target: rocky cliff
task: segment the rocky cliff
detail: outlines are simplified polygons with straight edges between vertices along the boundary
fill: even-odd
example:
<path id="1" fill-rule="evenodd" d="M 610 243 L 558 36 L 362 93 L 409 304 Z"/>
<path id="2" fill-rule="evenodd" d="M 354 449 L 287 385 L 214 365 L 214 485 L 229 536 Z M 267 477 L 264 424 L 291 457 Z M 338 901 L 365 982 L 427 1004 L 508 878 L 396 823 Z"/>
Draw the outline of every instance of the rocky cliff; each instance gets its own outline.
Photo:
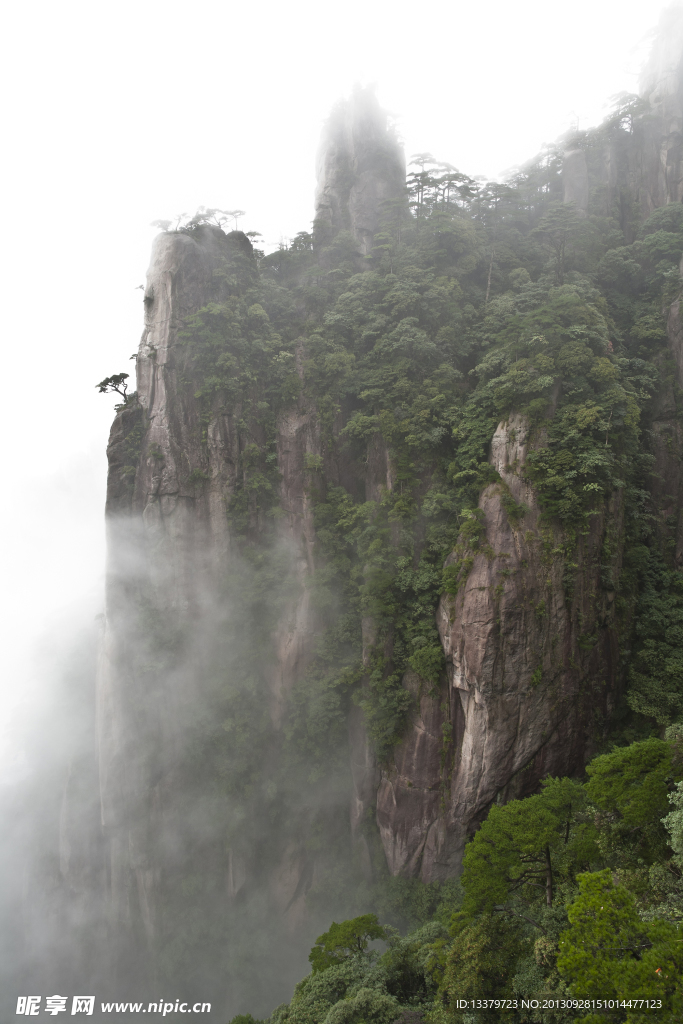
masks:
<path id="1" fill-rule="evenodd" d="M 436 617 L 447 664 L 447 679 L 436 694 L 422 694 L 411 728 L 397 748 L 393 765 L 383 772 L 377 800 L 377 818 L 388 863 L 394 873 L 418 875 L 426 881 L 447 878 L 460 870 L 463 848 L 494 801 L 504 802 L 536 791 L 542 777 L 579 773 L 615 703 L 619 660 L 613 610 L 614 576 L 605 585 L 602 555 L 607 535 L 618 552 L 623 525 L 619 498 L 594 519 L 574 551 L 568 553 L 563 536 L 541 524 L 535 492 L 523 475 L 531 431 L 525 418 L 515 414 L 499 424 L 491 442 L 491 461 L 502 481 L 485 488 L 479 500 L 485 539 L 484 550 L 477 554 L 457 596 L 443 595 Z M 525 511 L 519 521 L 509 517 L 500 498 L 509 494 Z M 415 689 L 415 680 L 409 676 L 404 684 Z M 618 556 L 611 568 L 618 579 Z M 448 561 L 457 564 L 458 551 Z"/>
<path id="2" fill-rule="evenodd" d="M 633 601 L 618 605 L 629 518 L 624 480 L 588 475 L 574 495 L 575 519 L 553 516 L 538 468 L 568 387 L 553 368 L 571 364 L 595 391 L 573 418 L 594 430 L 591 467 L 627 457 L 639 416 L 612 348 L 618 333 L 581 273 L 558 287 L 557 264 L 536 267 L 559 321 L 568 302 L 583 326 L 557 327 L 540 317 L 510 364 L 516 386 L 529 373 L 528 393 L 498 415 L 490 403 L 468 435 L 463 422 L 471 376 L 485 367 L 491 334 L 538 303 L 529 271 L 539 252 L 511 259 L 489 306 L 496 247 L 486 242 L 497 221 L 434 201 L 434 228 L 408 217 L 403 156 L 372 95 L 360 92 L 334 112 L 322 141 L 313 238 L 258 265 L 247 236 L 203 224 L 157 237 L 144 296 L 145 326 L 137 359 L 137 394 L 118 409 L 109 444 L 107 623 L 100 667 L 98 708 L 102 822 L 108 846 L 110 909 L 123 947 L 146 951 L 142 973 L 154 978 L 178 966 L 169 936 L 183 911 L 178 888 L 194 885 L 216 947 L 230 949 L 230 935 L 214 923 L 260 903 L 263 924 L 277 912 L 277 935 L 301 933 L 330 908 L 329 866 L 367 884 L 387 873 L 432 883 L 459 873 L 464 846 L 493 804 L 533 793 L 546 775 L 577 775 L 602 741 L 625 684 L 626 661 L 619 648 L 633 615 Z M 628 244 L 650 212 L 681 199 L 679 47 L 662 64 L 653 58 L 641 107 L 629 108 L 630 128 L 572 139 L 564 158 L 564 198 L 588 218 L 612 209 Z M 675 396 L 683 381 L 678 298 L 669 315 L 668 342 L 676 372 L 649 405 L 642 397 L 643 445 L 651 450 L 648 491 L 682 552 L 680 442 Z M 412 256 L 382 218 L 396 209 L 417 237 Z M 409 398 L 409 381 L 424 369 L 423 397 Z M 349 263 L 333 247 L 352 240 Z M 438 544 L 430 532 L 432 519 L 441 523 Z"/>
<path id="3" fill-rule="evenodd" d="M 196 898 L 198 916 L 230 918 L 234 929 L 245 890 L 266 890 L 268 903 L 295 924 L 306 887 L 307 860 L 301 843 L 280 842 L 274 856 L 259 860 L 265 825 L 257 821 L 245 829 L 241 819 L 246 810 L 215 785 L 230 765 L 216 762 L 216 746 L 235 723 L 225 720 L 242 682 L 236 662 L 246 658 L 238 604 L 246 598 L 239 588 L 255 582 L 226 512 L 248 472 L 248 447 L 264 440 L 260 424 L 251 422 L 246 400 L 238 398 L 219 414 L 209 416 L 185 375 L 186 363 L 181 334 L 191 313 L 229 298 L 231 270 L 250 277 L 257 272 L 251 246 L 245 235 L 205 226 L 191 233 L 161 234 L 155 242 L 144 298 L 145 326 L 137 358 L 137 397 L 118 412 L 110 437 L 107 512 L 109 547 L 106 623 L 98 685 L 98 713 L 102 822 L 109 848 L 110 910 L 122 947 L 120 972 L 146 981 L 158 975 L 157 948 L 168 940 L 170 890 L 200 873 L 209 884 Z M 284 516 L 277 524 L 278 545 L 288 578 L 288 594 L 279 601 L 277 619 L 264 626 L 255 613 L 249 623 L 264 651 L 260 670 L 267 707 L 252 707 L 260 731 L 258 756 L 268 760 L 268 741 L 276 743 L 285 700 L 294 680 L 305 672 L 316 618 L 307 582 L 314 556 L 311 517 L 302 480 L 304 455 L 317 449 L 305 407 L 290 408 L 279 418 L 275 451 L 281 474 L 280 498 Z M 215 967 L 210 959 L 192 985 L 216 993 Z M 252 802 L 250 814 L 258 819 L 258 799 Z M 250 527 L 258 533 L 258 513 Z"/>
<path id="4" fill-rule="evenodd" d="M 329 244 L 340 232 L 348 232 L 357 244 L 359 269 L 363 269 L 363 259 L 372 257 L 373 243 L 383 220 L 391 217 L 392 205 L 403 203 L 405 192 L 405 157 L 385 114 L 381 109 L 373 92 L 356 86 L 350 100 L 339 104 L 334 110 L 325 127 L 317 160 L 317 184 L 315 202 L 315 236 L 319 245 Z"/>

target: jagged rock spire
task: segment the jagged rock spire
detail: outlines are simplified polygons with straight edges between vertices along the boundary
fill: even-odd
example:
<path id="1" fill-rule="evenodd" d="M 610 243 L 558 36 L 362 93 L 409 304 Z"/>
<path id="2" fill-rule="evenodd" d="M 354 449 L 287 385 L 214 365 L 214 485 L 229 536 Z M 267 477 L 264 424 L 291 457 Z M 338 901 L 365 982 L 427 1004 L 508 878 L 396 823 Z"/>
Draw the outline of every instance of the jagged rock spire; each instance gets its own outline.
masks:
<path id="1" fill-rule="evenodd" d="M 341 231 L 350 232 L 358 244 L 359 252 L 363 257 L 371 255 L 374 237 L 380 225 L 381 215 L 387 201 L 400 200 L 405 194 L 405 157 L 401 146 L 371 88 L 356 86 L 350 98 L 339 103 L 334 109 L 324 128 L 317 163 L 316 209 L 314 227 L 314 238 L 318 246 L 325 246 Z"/>
<path id="2" fill-rule="evenodd" d="M 649 56 L 643 67 L 640 78 L 639 91 L 642 96 L 648 99 L 652 107 L 675 105 L 679 111 L 683 103 L 683 8 L 677 5 L 663 10 Z"/>

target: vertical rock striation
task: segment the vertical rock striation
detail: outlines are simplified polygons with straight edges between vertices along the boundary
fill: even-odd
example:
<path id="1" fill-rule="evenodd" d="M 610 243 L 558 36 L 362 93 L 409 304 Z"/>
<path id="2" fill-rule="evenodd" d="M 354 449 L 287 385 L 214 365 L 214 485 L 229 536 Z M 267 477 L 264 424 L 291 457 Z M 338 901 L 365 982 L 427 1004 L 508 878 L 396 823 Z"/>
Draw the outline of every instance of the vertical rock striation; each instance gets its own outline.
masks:
<path id="1" fill-rule="evenodd" d="M 155 240 L 144 299 L 145 324 L 137 359 L 138 399 L 118 412 L 110 435 L 107 510 L 108 538 L 107 616 L 98 686 L 98 719 L 102 822 L 109 849 L 110 913 L 122 947 L 122 972 L 131 970 L 124 951 L 132 943 L 142 976 L 152 977 L 160 883 L 164 870 L 172 870 L 174 859 L 160 856 L 158 837 L 176 833 L 175 769 L 187 737 L 200 672 L 187 671 L 191 651 L 177 651 L 177 638 L 205 617 L 219 569 L 224 568 L 230 545 L 223 502 L 234 481 L 237 450 L 230 418 L 215 424 L 207 449 L 212 472 L 205 488 L 197 486 L 206 456 L 201 447 L 198 410 L 179 383 L 177 336 L 185 317 L 209 301 L 221 299 L 221 285 L 214 273 L 235 247 L 251 249 L 244 236 L 225 236 L 219 229 L 203 228 L 192 236 L 181 233 L 163 234 Z M 148 949 L 148 962 L 139 961 L 141 947 Z"/>
<path id="2" fill-rule="evenodd" d="M 301 917 L 302 900 L 311 881 L 303 839 L 259 858 L 253 844 L 266 841 L 252 822 L 252 839 L 240 841 L 239 808 L 216 788 L 215 778 L 226 771 L 216 761 L 216 736 L 223 736 L 224 692 L 234 666 L 238 614 L 245 571 L 243 538 L 236 539 L 227 509 L 244 474 L 245 451 L 254 438 L 242 422 L 248 415 L 241 398 L 208 414 L 187 373 L 182 333 L 192 313 L 228 297 L 231 274 L 237 269 L 248 278 L 257 272 L 251 245 L 244 234 L 203 226 L 192 231 L 163 234 L 155 240 L 144 298 L 145 324 L 137 359 L 137 396 L 117 412 L 109 442 L 107 616 L 98 681 L 98 724 L 102 823 L 108 847 L 110 916 L 120 943 L 120 974 L 150 985 L 157 974 L 157 958 L 173 889 L 197 873 L 209 881 L 202 928 L 215 930 L 220 919 L 230 922 L 247 893 L 260 893 L 293 924 Z M 306 454 L 320 457 L 317 429 L 309 411 L 301 401 L 278 419 L 276 453 L 280 474 L 279 548 L 289 570 L 288 594 L 279 603 L 279 619 L 261 626 L 262 675 L 267 687 L 266 731 L 274 758 L 287 693 L 306 670 L 317 620 L 308 583 L 314 560 L 312 515 L 303 480 Z M 204 981 L 207 992 L 223 982 L 208 962 Z M 199 755 L 211 768 L 207 776 L 195 762 Z"/>
<path id="3" fill-rule="evenodd" d="M 459 870 L 464 846 L 495 801 L 503 802 L 533 793 L 544 776 L 579 772 L 590 755 L 595 729 L 611 711 L 617 688 L 616 634 L 612 611 L 614 593 L 601 582 L 601 551 L 607 530 L 616 541 L 622 527 L 619 501 L 594 518 L 588 535 L 581 537 L 568 565 L 562 537 L 539 523 L 539 510 L 533 489 L 523 475 L 530 433 L 524 418 L 515 414 L 498 426 L 492 442 L 490 460 L 502 479 L 484 490 L 479 501 L 485 538 L 457 595 L 444 594 L 438 608 L 437 622 L 447 663 L 447 677 L 438 693 L 422 694 L 413 725 L 396 751 L 393 767 L 384 772 L 378 796 L 377 816 L 386 855 L 394 873 L 417 875 L 425 881 L 447 878 Z M 509 518 L 502 500 L 505 495 L 527 511 L 518 520 Z M 416 681 L 409 676 L 405 685 L 416 691 Z"/>
<path id="4" fill-rule="evenodd" d="M 401 148 L 393 133 L 387 126 L 387 116 L 381 109 L 372 90 L 356 86 L 350 100 L 338 103 L 325 127 L 318 156 L 314 235 L 317 244 L 322 247 L 329 244 L 341 232 L 350 233 L 358 248 L 359 269 L 363 268 L 364 259 L 372 256 L 373 243 L 383 218 L 390 216 L 390 204 L 405 204 L 405 159 Z"/>

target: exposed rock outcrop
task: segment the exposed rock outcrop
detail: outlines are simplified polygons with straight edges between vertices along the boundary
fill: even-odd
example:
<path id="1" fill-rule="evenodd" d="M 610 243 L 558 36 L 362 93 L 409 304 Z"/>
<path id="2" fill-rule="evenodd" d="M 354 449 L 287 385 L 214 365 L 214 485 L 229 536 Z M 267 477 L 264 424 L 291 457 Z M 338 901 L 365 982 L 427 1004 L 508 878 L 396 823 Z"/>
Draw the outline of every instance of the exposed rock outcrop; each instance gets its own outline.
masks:
<path id="1" fill-rule="evenodd" d="M 248 841 L 226 825 L 236 813 L 224 796 L 206 794 L 212 783 L 192 781 L 192 746 L 199 732 L 209 736 L 214 712 L 234 630 L 232 611 L 241 599 L 234 580 L 252 579 L 226 511 L 245 473 L 245 446 L 264 441 L 241 396 L 208 412 L 187 376 L 187 316 L 229 297 L 233 270 L 247 278 L 257 270 L 247 236 L 206 226 L 162 234 L 155 240 L 144 298 L 145 326 L 137 359 L 137 397 L 119 409 L 110 435 L 107 511 L 109 542 L 106 625 L 98 683 L 98 721 L 102 820 L 108 853 L 110 914 L 123 948 L 143 949 L 135 969 L 151 978 L 171 882 L 204 862 L 214 888 L 212 914 L 228 913 L 250 891 L 261 893 L 288 927 L 300 922 L 306 893 L 314 880 L 315 864 L 304 833 L 271 845 L 257 868 L 255 826 Z M 288 564 L 287 586 L 260 639 L 259 670 L 268 685 L 269 757 L 274 774 L 288 693 L 304 678 L 321 625 L 310 587 L 317 553 L 307 474 L 311 464 L 323 463 L 330 480 L 349 483 L 345 463 L 328 465 L 316 412 L 301 398 L 279 415 L 274 448 L 279 480 L 278 557 Z M 323 248 L 343 232 L 355 243 L 359 269 L 365 268 L 387 201 L 405 202 L 405 166 L 402 153 L 371 91 L 356 90 L 348 104 L 340 104 L 329 122 L 320 159 L 315 241 Z M 371 853 L 365 833 L 374 813 L 378 770 L 359 707 L 349 715 L 350 766 L 342 794 L 362 871 L 371 875 Z M 390 481 L 386 448 L 379 441 L 372 446 L 365 481 L 355 481 L 372 501 Z M 305 352 L 300 344 L 295 355 L 296 372 L 302 375 Z M 255 536 L 263 525 L 255 519 L 250 528 Z M 367 623 L 366 641 L 371 643 L 373 626 Z M 305 819 L 306 794 L 298 800 Z"/>
<path id="2" fill-rule="evenodd" d="M 196 238 L 180 233 L 160 235 L 155 242 L 145 297 L 145 325 L 138 356 L 138 403 L 122 409 L 115 420 L 109 444 L 107 620 L 98 686 L 98 717 L 102 822 L 110 843 L 111 896 L 113 917 L 129 923 L 134 915 L 131 900 L 137 904 L 150 942 L 154 934 L 154 885 L 160 873 L 151 852 L 151 836 L 164 828 L 161 820 L 173 787 L 173 766 L 187 721 L 187 707 L 192 701 L 195 676 L 181 669 L 156 671 L 151 665 L 163 640 L 155 632 L 168 634 L 203 615 L 218 568 L 225 560 L 229 543 L 222 496 L 230 488 L 238 453 L 230 421 L 218 423 L 208 448 L 214 473 L 206 488 L 198 488 L 192 473 L 205 462 L 199 441 L 197 409 L 181 393 L 173 347 L 184 316 L 221 294 L 214 272 L 236 243 L 217 229 L 203 228 Z M 142 606 L 147 606 L 156 626 L 142 620 Z"/>
<path id="3" fill-rule="evenodd" d="M 493 803 L 533 793 L 544 775 L 578 772 L 590 755 L 598 724 L 608 715 L 616 695 L 618 662 L 613 614 L 613 575 L 607 583 L 600 553 L 607 532 L 616 540 L 622 528 L 619 499 L 601 516 L 594 516 L 589 534 L 579 538 L 576 549 L 567 552 L 560 536 L 540 526 L 537 499 L 523 472 L 530 441 L 528 426 L 520 415 L 500 423 L 492 441 L 490 461 L 500 474 L 502 484 L 491 484 L 481 495 L 485 539 L 457 596 L 443 595 L 436 618 L 447 662 L 448 685 L 439 693 L 421 697 L 419 715 L 395 754 L 395 768 L 384 774 L 378 797 L 378 819 L 388 861 L 396 873 L 420 876 L 426 881 L 448 877 L 458 870 L 464 845 Z M 506 495 L 527 510 L 518 522 L 510 520 L 501 499 Z M 618 563 L 609 567 L 618 574 Z"/>
<path id="4" fill-rule="evenodd" d="M 372 256 L 374 237 L 380 227 L 382 216 L 390 217 L 389 203 L 405 203 L 405 156 L 392 131 L 388 130 L 386 114 L 382 111 L 372 90 L 356 87 L 350 99 L 337 105 L 325 127 L 318 157 L 315 223 L 314 236 L 319 247 L 329 244 L 340 231 L 350 232 L 358 247 L 359 270 L 363 267 L 363 259 Z"/>
<path id="5" fill-rule="evenodd" d="M 235 635 L 234 612 L 242 597 L 236 588 L 245 573 L 243 556 L 226 513 L 244 464 L 242 457 L 250 436 L 239 426 L 244 412 L 240 398 L 206 421 L 198 396 L 184 378 L 185 352 L 180 334 L 190 313 L 226 297 L 226 272 L 237 259 L 244 273 L 255 267 L 251 245 L 244 234 L 203 227 L 193 231 L 162 234 L 155 241 L 145 294 L 145 325 L 137 360 L 137 399 L 120 408 L 112 428 L 109 447 L 107 616 L 98 677 L 98 726 L 102 821 L 107 847 L 110 919 L 120 941 L 119 970 L 126 979 L 151 984 L 162 922 L 159 909 L 167 904 L 175 881 L 198 871 L 210 880 L 212 922 L 236 913 L 249 890 L 264 891 L 263 899 L 282 915 L 276 928 L 294 927 L 299 922 L 312 875 L 303 837 L 268 851 L 257 871 L 253 850 L 235 825 L 235 808 L 192 768 L 193 745 L 222 725 L 211 720 L 220 704 L 220 688 L 230 684 L 225 667 Z M 306 406 L 298 402 L 278 422 L 276 450 L 281 473 L 279 539 L 291 578 L 277 618 L 262 635 L 262 672 L 268 686 L 268 717 L 273 737 L 278 737 L 286 694 L 305 673 L 318 620 L 308 586 L 314 562 L 312 515 L 304 483 L 305 455 L 321 456 L 317 427 Z"/>

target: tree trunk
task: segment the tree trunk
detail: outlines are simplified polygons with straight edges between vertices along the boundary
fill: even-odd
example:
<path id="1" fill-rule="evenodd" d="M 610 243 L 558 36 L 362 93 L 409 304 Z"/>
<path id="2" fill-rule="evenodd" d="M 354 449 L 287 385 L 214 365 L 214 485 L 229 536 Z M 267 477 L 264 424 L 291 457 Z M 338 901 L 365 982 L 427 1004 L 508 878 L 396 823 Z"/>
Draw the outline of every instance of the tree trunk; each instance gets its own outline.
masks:
<path id="1" fill-rule="evenodd" d="M 488 276 L 487 287 L 485 301 L 485 305 L 487 305 L 489 301 L 490 289 L 491 285 L 492 271 L 494 261 L 495 251 L 495 245 L 492 249 L 489 271 Z"/>

